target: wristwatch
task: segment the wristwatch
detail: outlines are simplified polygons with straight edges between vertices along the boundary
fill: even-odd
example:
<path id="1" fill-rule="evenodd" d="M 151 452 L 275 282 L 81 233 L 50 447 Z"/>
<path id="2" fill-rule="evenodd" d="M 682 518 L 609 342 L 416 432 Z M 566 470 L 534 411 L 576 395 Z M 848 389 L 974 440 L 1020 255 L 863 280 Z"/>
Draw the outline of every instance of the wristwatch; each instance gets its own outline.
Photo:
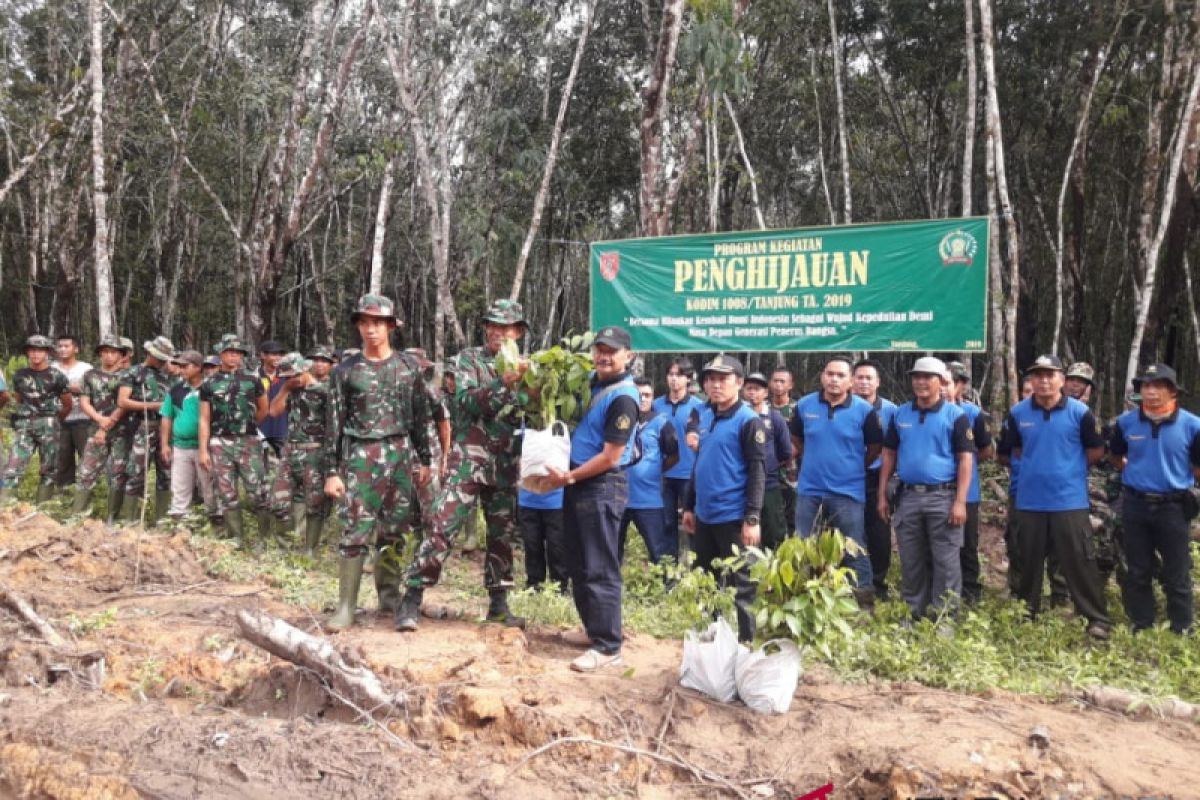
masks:
<path id="1" fill-rule="evenodd" d="M 750 525 L 760 525 L 760 519 L 759 515 L 753 514 L 749 514 L 744 519 L 744 523 Z"/>

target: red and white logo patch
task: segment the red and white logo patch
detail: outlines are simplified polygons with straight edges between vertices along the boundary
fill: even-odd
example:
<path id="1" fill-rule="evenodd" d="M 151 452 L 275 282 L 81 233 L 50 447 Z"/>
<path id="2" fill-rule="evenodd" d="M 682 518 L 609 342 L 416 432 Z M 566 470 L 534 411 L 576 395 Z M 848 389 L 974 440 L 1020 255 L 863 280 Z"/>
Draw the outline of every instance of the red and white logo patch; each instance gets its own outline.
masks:
<path id="1" fill-rule="evenodd" d="M 603 278 L 608 281 L 612 281 L 618 274 L 620 267 L 620 256 L 619 252 L 601 253 L 599 260 L 600 264 L 599 269 Z"/>

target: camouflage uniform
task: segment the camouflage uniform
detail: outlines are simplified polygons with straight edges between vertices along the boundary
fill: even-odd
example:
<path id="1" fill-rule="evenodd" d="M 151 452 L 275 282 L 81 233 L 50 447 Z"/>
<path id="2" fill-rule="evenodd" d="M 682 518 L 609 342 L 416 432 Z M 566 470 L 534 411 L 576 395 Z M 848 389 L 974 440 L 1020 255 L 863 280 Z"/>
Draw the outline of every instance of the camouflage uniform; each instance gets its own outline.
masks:
<path id="1" fill-rule="evenodd" d="M 279 459 L 279 466 L 272 487 L 272 510 L 282 520 L 291 512 L 291 505 L 303 503 L 308 515 L 325 517 L 327 506 L 324 491 L 324 472 L 322 466 L 323 447 L 325 442 L 330 385 L 327 379 L 290 392 L 287 397 L 288 421 L 286 442 Z"/>
<path id="2" fill-rule="evenodd" d="M 1115 571 L 1120 584 L 1125 572 L 1122 543 L 1122 520 L 1119 511 L 1122 485 L 1121 473 L 1104 460 L 1091 467 L 1088 474 L 1089 516 L 1093 534 L 1093 542 L 1100 574 L 1104 584 Z"/>
<path id="3" fill-rule="evenodd" d="M 104 444 L 95 442 L 94 437 L 99 428 L 94 424 L 89 427 L 89 437 L 85 447 L 78 482 L 79 488 L 89 491 L 94 490 L 102 471 L 109 467 L 114 442 L 119 438 L 119 424 L 110 429 L 106 434 Z M 111 416 L 117 407 L 117 395 L 122 377 L 122 371 L 106 372 L 99 368 L 95 368 L 86 373 L 82 382 L 82 396 L 87 398 L 96 412 L 105 417 Z"/>
<path id="4" fill-rule="evenodd" d="M 207 446 L 210 459 L 215 501 L 218 515 L 225 516 L 238 513 L 238 478 L 243 483 L 252 506 L 259 511 L 269 510 L 267 469 L 263 451 L 257 436 L 256 403 L 265 393 L 261 379 L 249 372 L 240 369 L 234 372 L 218 371 L 208 378 L 200 387 L 200 402 L 209 406 L 209 438 Z M 230 340 L 226 340 L 224 349 L 230 349 Z"/>
<path id="5" fill-rule="evenodd" d="M 135 504 L 144 492 L 148 463 L 154 463 L 156 470 L 156 491 L 165 492 L 170 488 L 169 468 L 162 462 L 159 443 L 160 416 L 158 411 L 125 411 L 120 427 L 128 445 L 125 467 L 125 493 Z M 119 386 L 131 388 L 130 398 L 136 402 L 161 403 L 166 397 L 168 378 L 165 372 L 143 363 L 132 367 L 122 375 Z"/>
<path id="6" fill-rule="evenodd" d="M 342 476 L 346 485 L 346 499 L 340 510 L 345 528 L 338 550 L 341 558 L 354 559 L 366 552 L 379 525 L 381 541 L 394 537 L 410 524 L 414 501 L 414 460 L 427 466 L 431 459 L 428 438 L 428 396 L 419 365 L 409 356 L 395 351 L 383 361 L 372 361 L 359 354 L 343 361 L 332 373 L 327 413 L 324 465 L 325 477 Z"/>
<path id="7" fill-rule="evenodd" d="M 446 369 L 455 382 L 454 397 L 448 398 L 458 464 L 450 474 L 434 502 L 432 526 L 405 575 L 406 584 L 411 587 L 428 587 L 437 583 L 450 550 L 479 504 L 483 509 L 488 530 L 483 582 L 488 590 L 507 589 L 514 585 L 512 540 L 515 533 L 516 486 L 519 478 L 519 456 L 514 445 L 520 412 L 513 410 L 526 399 L 506 386 L 496 373 L 494 356 L 484 346 L 463 350 Z"/>
<path id="8" fill-rule="evenodd" d="M 59 449 L 61 396 L 69 391 L 68 380 L 63 372 L 50 367 L 39 372 L 27 367 L 17 370 L 13 376 L 11 390 L 21 397 L 12 414 L 11 423 L 15 434 L 8 462 L 0 481 L 0 487 L 15 489 L 35 451 L 39 456 L 40 487 L 54 487 Z"/>

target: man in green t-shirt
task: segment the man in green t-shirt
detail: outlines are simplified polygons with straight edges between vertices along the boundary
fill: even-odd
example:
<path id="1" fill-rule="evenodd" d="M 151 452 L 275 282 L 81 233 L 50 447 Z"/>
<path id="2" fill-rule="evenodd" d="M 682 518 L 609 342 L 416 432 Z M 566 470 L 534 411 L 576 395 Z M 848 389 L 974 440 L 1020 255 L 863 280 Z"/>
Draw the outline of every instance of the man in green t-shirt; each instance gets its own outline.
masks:
<path id="1" fill-rule="evenodd" d="M 168 391 L 168 402 L 163 403 L 161 414 L 161 432 L 159 437 L 162 460 L 170 466 L 172 496 L 168 516 L 173 520 L 179 520 L 187 514 L 197 486 L 210 513 L 214 510 L 210 475 L 199 464 L 199 442 L 200 386 L 203 381 L 203 357 L 198 351 L 188 350 L 179 354 L 174 362 L 181 368 L 182 381 Z"/>

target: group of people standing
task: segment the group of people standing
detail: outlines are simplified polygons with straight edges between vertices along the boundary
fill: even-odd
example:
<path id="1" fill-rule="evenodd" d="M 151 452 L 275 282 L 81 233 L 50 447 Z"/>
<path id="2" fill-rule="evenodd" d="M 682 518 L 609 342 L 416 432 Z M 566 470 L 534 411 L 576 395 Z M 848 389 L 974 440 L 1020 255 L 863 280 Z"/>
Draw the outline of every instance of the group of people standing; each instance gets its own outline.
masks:
<path id="1" fill-rule="evenodd" d="M 50 497 L 68 462 L 80 461 L 72 510 L 85 514 L 100 477 L 108 477 L 110 519 L 137 520 L 151 463 L 158 481 L 147 514 L 179 519 L 200 498 L 211 518 L 235 538 L 243 537 L 238 486 L 259 516 L 259 530 L 276 532 L 289 518 L 312 553 L 332 504 L 344 525 L 338 548 L 339 601 L 326 626 L 336 631 L 354 624 L 361 581 L 371 551 L 383 553 L 372 569 L 379 602 L 400 631 L 417 631 L 421 617 L 443 612 L 423 602 L 453 547 L 480 511 L 487 527 L 483 582 L 490 599 L 486 620 L 515 627 L 525 623 L 509 609 L 516 528 L 522 532 L 529 584 L 553 581 L 574 599 L 583 626 L 562 637 L 585 651 L 571 666 L 585 673 L 621 664 L 621 567 L 628 529 L 635 526 L 654 562 L 692 552 L 705 568 L 747 546 L 777 547 L 786 537 L 837 529 L 857 545 L 846 557 L 860 605 L 868 609 L 886 595 L 893 550 L 900 559 L 900 593 L 914 620 L 929 616 L 950 622 L 960 604 L 981 599 L 979 552 L 980 462 L 995 456 L 1010 469 L 1009 589 L 1038 614 L 1046 564 L 1096 639 L 1110 631 L 1088 474 L 1101 460 L 1120 473 L 1124 603 L 1134 629 L 1150 627 L 1155 615 L 1152 579 L 1163 583 L 1171 629 L 1183 633 L 1193 626 L 1188 526 L 1197 509 L 1191 490 L 1200 468 L 1200 419 L 1178 406 L 1179 385 L 1171 368 L 1154 364 L 1139 378 L 1140 401 L 1111 425 L 1106 438 L 1086 402 L 1094 380 L 1091 368 L 1041 356 L 1026 371 L 1026 397 L 1006 413 L 997 442 L 962 364 L 921 356 L 908 372 L 913 398 L 897 404 L 878 395 L 884 369 L 872 359 L 827 358 L 817 390 L 793 400 L 793 377 L 787 369 L 747 373 L 740 359 L 720 354 L 697 371 L 686 357 L 671 360 L 661 397 L 647 377 L 635 377 L 631 335 L 616 325 L 597 330 L 592 345 L 594 372 L 571 443 L 569 469 L 551 469 L 537 493 L 518 487 L 524 409 L 536 399 L 524 381 L 527 359 L 497 370 L 497 353 L 528 330 L 519 303 L 498 300 L 484 314 L 484 343 L 435 366 L 420 349 L 393 350 L 392 334 L 401 324 L 391 299 L 370 293 L 361 298 L 351 316 L 362 350 L 290 353 L 272 341 L 259 346 L 260 369 L 244 369 L 249 350 L 233 334 L 221 338 L 208 358 L 159 336 L 143 344 L 144 360 L 132 365 L 133 342 L 108 336 L 96 347 L 97 367 L 78 362 L 75 339 L 33 336 L 24 343 L 28 362 L 0 392 L 0 406 L 15 395 L 13 448 L 0 479 L 0 500 L 11 497 L 33 453 L 40 455 L 39 502 Z M 752 639 L 754 586 L 745 567 L 719 576 L 734 585 L 740 639 Z"/>

